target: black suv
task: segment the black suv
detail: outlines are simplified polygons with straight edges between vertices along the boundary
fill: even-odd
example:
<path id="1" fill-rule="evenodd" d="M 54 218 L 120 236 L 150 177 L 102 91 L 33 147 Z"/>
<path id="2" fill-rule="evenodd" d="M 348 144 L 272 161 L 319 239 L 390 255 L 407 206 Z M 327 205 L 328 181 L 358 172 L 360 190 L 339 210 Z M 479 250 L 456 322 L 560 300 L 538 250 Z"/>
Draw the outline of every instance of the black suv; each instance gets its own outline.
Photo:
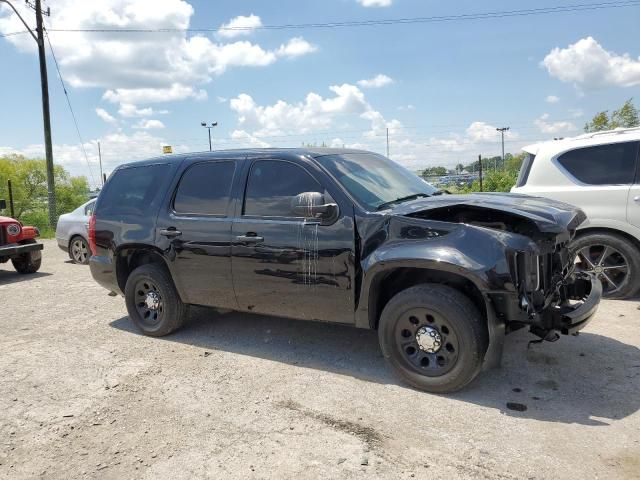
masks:
<path id="1" fill-rule="evenodd" d="M 334 322 L 378 330 L 382 352 L 402 378 L 414 387 L 433 392 L 449 392 L 465 386 L 483 369 L 500 363 L 505 333 L 525 326 L 542 339 L 556 340 L 559 334 L 576 334 L 596 311 L 602 293 L 601 284 L 588 274 L 576 275 L 566 246 L 585 217 L 579 209 L 549 200 L 510 194 L 447 195 L 391 161 L 371 152 L 341 149 L 268 149 L 230 151 L 167 156 L 117 167 L 99 197 L 89 231 L 92 275 L 103 287 L 124 295 L 130 318 L 146 335 L 165 336 L 180 327 L 188 316 L 189 305 L 200 305 L 301 319 Z"/>

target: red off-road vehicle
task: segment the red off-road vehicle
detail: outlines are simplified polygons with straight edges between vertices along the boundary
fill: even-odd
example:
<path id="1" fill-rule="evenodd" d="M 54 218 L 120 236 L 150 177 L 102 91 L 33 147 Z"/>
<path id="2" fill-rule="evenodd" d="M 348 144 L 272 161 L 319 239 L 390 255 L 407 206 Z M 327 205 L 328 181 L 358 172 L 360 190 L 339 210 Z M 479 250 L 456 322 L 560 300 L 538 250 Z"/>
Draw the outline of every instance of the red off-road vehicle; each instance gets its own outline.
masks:
<path id="1" fill-rule="evenodd" d="M 18 221 L 9 217 L 0 216 L 0 264 L 4 263 L 11 260 L 14 267 L 19 274 L 28 274 L 37 272 L 41 264 L 41 252 L 43 245 L 35 241 L 36 237 L 40 235 L 37 227 L 24 226 Z M 6 208 L 6 200 L 0 200 L 0 211 Z"/>

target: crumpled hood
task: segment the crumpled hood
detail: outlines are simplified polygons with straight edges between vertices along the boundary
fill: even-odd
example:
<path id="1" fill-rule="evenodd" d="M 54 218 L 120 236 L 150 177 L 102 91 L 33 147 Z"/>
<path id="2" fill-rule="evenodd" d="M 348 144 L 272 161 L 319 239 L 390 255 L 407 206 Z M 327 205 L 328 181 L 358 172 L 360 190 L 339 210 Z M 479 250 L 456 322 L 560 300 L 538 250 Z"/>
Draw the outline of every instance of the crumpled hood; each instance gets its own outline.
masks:
<path id="1" fill-rule="evenodd" d="M 393 208 L 391 212 L 394 215 L 409 215 L 419 212 L 450 207 L 464 206 L 476 209 L 486 209 L 505 212 L 514 215 L 533 221 L 541 232 L 560 233 L 569 230 L 575 230 L 586 218 L 584 212 L 578 208 L 568 204 L 544 198 L 512 193 L 479 193 L 466 195 L 446 195 L 423 198 L 401 204 Z"/>

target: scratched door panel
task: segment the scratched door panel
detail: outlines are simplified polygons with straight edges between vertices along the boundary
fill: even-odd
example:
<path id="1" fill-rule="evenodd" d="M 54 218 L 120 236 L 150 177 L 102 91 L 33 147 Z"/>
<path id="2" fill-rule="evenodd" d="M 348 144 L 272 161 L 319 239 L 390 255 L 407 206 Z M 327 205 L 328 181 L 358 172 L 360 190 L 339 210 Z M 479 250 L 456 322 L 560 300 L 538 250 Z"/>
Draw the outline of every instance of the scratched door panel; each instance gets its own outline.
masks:
<path id="1" fill-rule="evenodd" d="M 343 323 L 354 323 L 353 263 L 354 255 L 353 220 L 349 217 L 343 217 L 331 225 L 322 225 L 301 220 L 276 220 L 241 218 L 233 223 L 233 239 L 251 233 L 263 239 L 260 243 L 244 243 L 234 240 L 232 248 L 232 265 L 234 286 L 239 305 L 242 310 L 309 320 L 319 320 Z"/>

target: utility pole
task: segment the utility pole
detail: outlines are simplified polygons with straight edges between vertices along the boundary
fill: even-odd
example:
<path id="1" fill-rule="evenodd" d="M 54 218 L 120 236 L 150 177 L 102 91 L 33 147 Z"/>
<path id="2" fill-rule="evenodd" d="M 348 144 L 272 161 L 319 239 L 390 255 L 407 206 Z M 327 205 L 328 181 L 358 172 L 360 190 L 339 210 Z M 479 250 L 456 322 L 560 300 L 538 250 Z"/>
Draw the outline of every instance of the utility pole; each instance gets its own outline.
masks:
<path id="1" fill-rule="evenodd" d="M 389 129 L 387 126 L 386 131 L 386 143 L 387 157 L 388 159 L 390 154 L 389 145 Z"/>
<path id="2" fill-rule="evenodd" d="M 504 127 L 495 129 L 501 133 L 502 154 L 502 166 L 504 169 L 505 159 L 504 138 L 504 136 L 505 132 L 510 130 L 510 127 Z"/>
<path id="3" fill-rule="evenodd" d="M 44 43 L 43 14 L 49 16 L 51 11 L 48 7 L 46 12 L 42 12 L 41 0 L 35 0 L 35 7 L 27 0 L 27 4 L 35 10 L 36 16 L 36 35 L 12 4 L 7 0 L 0 0 L 0 2 L 4 3 L 10 6 L 25 26 L 38 45 L 42 98 L 42 105 L 44 128 L 45 152 L 47 176 L 48 204 L 49 222 L 51 227 L 55 227 L 57 218 L 54 174 L 50 116 L 47 72 L 45 47 Z"/>
<path id="4" fill-rule="evenodd" d="M 100 142 L 99 141 L 97 142 L 99 159 L 100 171 L 100 175 L 102 182 L 102 186 L 104 186 L 104 177 L 102 165 L 101 150 Z"/>
<path id="5" fill-rule="evenodd" d="M 209 125 L 205 122 L 201 122 L 201 126 L 202 126 L 208 129 L 209 147 L 209 151 L 212 151 L 211 129 L 217 126 L 218 124 L 217 122 L 213 122 Z"/>
<path id="6" fill-rule="evenodd" d="M 480 192 L 484 191 L 483 190 L 483 173 L 482 160 L 482 156 L 480 155 L 478 156 L 479 166 L 479 182 Z"/>

